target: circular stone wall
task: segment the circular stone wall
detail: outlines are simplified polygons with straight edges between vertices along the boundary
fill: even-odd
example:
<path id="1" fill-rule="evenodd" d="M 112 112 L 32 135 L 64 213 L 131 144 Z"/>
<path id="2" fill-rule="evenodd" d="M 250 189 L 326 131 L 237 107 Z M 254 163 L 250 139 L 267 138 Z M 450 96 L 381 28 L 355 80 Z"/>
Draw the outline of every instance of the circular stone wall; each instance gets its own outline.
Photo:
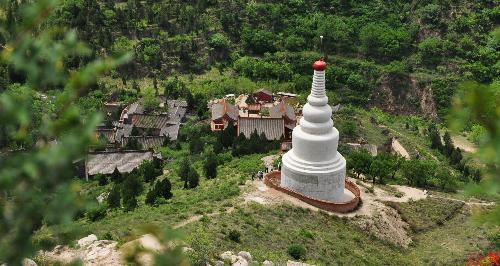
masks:
<path id="1" fill-rule="evenodd" d="M 294 197 L 300 200 L 318 208 L 329 211 L 334 212 L 343 213 L 347 213 L 357 209 L 360 202 L 360 191 L 356 184 L 350 181 L 346 180 L 345 183 L 345 188 L 349 190 L 354 196 L 352 200 L 342 203 L 337 203 L 323 200 L 319 199 L 315 199 L 305 195 L 284 187 L 280 186 L 281 172 L 279 171 L 274 171 L 269 173 L 264 176 L 264 183 L 268 186 L 282 192 Z"/>

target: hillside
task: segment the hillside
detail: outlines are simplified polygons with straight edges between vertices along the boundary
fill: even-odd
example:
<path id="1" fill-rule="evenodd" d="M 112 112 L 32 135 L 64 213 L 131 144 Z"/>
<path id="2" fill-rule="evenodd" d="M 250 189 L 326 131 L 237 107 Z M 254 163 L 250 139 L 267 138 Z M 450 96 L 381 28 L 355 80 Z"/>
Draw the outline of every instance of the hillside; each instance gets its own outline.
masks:
<path id="1" fill-rule="evenodd" d="M 316 1 L 174 1 L 124 1 L 66 0 L 50 19 L 50 23 L 76 30 L 80 38 L 91 45 L 93 53 L 84 57 L 77 57 L 65 63 L 71 68 L 101 55 L 117 55 L 128 51 L 134 55 L 134 59 L 114 72 L 113 76 L 125 82 L 146 77 L 164 80 L 181 73 L 201 73 L 213 67 L 221 69 L 232 68 L 237 74 L 255 80 L 273 80 L 292 83 L 291 90 L 304 93 L 309 87 L 310 62 L 324 55 L 331 66 L 328 78 L 328 89 L 334 92 L 338 101 L 351 104 L 375 106 L 394 113 L 423 115 L 434 118 L 441 117 L 446 113 L 458 82 L 467 78 L 487 83 L 499 75 L 498 62 L 499 56 L 498 45 L 493 42 L 489 34 L 498 24 L 500 12 L 494 1 Z M 17 5 L 10 4 L 6 16 L 16 18 Z M 322 50 L 319 35 L 325 36 Z"/>
<path id="2" fill-rule="evenodd" d="M 166 265 L 237 266 L 260 265 L 461 265 L 496 253 L 500 248 L 500 153 L 500 80 L 500 9 L 497 1 L 455 1 L 249 0 L 126 0 L 21 0 L 0 2 L 0 265 L 74 265 L 151 265 Z"/>

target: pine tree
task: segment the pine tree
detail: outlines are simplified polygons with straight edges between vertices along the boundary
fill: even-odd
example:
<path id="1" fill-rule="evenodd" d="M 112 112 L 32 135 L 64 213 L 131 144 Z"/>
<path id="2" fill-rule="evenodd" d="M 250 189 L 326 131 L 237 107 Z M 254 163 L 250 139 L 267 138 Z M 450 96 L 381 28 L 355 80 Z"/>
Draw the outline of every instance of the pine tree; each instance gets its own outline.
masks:
<path id="1" fill-rule="evenodd" d="M 119 183 L 122 181 L 122 175 L 118 169 L 116 167 L 115 169 L 111 175 L 110 178 L 112 182 Z"/>
<path id="2" fill-rule="evenodd" d="M 204 163 L 203 167 L 204 173 L 207 179 L 211 179 L 216 178 L 217 174 L 217 160 L 216 156 L 214 152 L 211 151 L 207 153 Z"/>
<path id="3" fill-rule="evenodd" d="M 115 184 L 109 194 L 107 198 L 108 207 L 112 209 L 119 208 L 120 206 L 120 202 L 121 198 L 119 186 L 116 184 Z"/>
<path id="4" fill-rule="evenodd" d="M 159 187 L 158 191 L 159 191 L 158 195 L 162 196 L 164 199 L 168 199 L 172 198 L 173 195 L 171 191 L 171 183 L 168 178 L 164 178 L 163 180 L 158 183 Z"/>
<path id="5" fill-rule="evenodd" d="M 145 204 L 150 205 L 154 205 L 156 202 L 157 195 L 156 186 L 154 188 L 150 189 L 146 195 L 145 202 Z"/>
<path id="6" fill-rule="evenodd" d="M 139 195 L 142 190 L 142 184 L 139 179 L 137 175 L 134 173 L 131 173 L 127 174 L 125 179 L 122 185 L 122 192 L 123 204 L 126 211 L 128 211 L 132 210 L 137 207 L 137 201 L 136 197 Z"/>
<path id="7" fill-rule="evenodd" d="M 186 158 L 181 161 L 180 166 L 178 173 L 179 176 L 184 183 L 184 189 L 187 189 L 188 187 L 188 182 L 190 167 L 190 163 L 189 159 Z"/>
<path id="8" fill-rule="evenodd" d="M 196 188 L 198 186 L 199 182 L 199 175 L 197 171 L 192 167 L 190 167 L 188 178 L 189 184 L 189 188 Z"/>
<path id="9" fill-rule="evenodd" d="M 189 90 L 186 94 L 186 97 L 187 107 L 190 111 L 191 110 L 195 107 L 196 102 L 194 97 L 192 93 Z"/>
<path id="10" fill-rule="evenodd" d="M 450 162 L 454 165 L 458 165 L 461 161 L 463 157 L 462 154 L 461 149 L 458 147 L 456 147 L 452 152 L 450 156 Z"/>
<path id="11" fill-rule="evenodd" d="M 153 162 L 149 161 L 144 161 L 141 165 L 142 173 L 143 171 L 144 181 L 148 183 L 152 181 L 157 177 L 154 165 L 153 166 Z"/>
<path id="12" fill-rule="evenodd" d="M 443 149 L 443 153 L 448 156 L 451 156 L 452 151 L 453 153 L 454 147 L 453 142 L 450 135 L 448 131 L 446 131 L 443 137 L 444 145 Z"/>
<path id="13" fill-rule="evenodd" d="M 435 124 L 431 124 L 428 129 L 428 133 L 431 140 L 431 148 L 435 149 L 442 150 L 443 145 L 441 141 L 441 137 L 440 137 L 439 133 Z"/>

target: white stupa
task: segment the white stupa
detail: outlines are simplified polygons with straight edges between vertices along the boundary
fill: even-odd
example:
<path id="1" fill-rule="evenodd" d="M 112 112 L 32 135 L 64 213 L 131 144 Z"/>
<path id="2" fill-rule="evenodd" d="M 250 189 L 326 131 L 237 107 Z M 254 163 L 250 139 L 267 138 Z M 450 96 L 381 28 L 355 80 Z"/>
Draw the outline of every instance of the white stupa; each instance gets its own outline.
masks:
<path id="1" fill-rule="evenodd" d="M 303 116 L 300 120 L 300 125 L 294 128 L 292 136 L 292 149 L 285 154 L 282 159 L 281 180 L 281 186 L 312 198 L 339 203 L 350 201 L 354 196 L 349 190 L 345 189 L 346 161 L 344 158 L 337 150 L 339 138 L 339 131 L 333 126 L 332 115 L 332 110 L 329 104 L 325 89 L 325 75 L 326 63 L 321 60 L 313 63 L 314 74 L 311 92 L 303 109 Z"/>

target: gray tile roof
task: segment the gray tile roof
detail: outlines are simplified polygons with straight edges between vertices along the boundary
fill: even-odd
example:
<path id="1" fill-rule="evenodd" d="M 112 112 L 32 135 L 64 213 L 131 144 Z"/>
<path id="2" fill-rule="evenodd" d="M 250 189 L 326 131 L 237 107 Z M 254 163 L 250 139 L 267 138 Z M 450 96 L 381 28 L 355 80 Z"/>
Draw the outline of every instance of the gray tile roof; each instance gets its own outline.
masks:
<path id="1" fill-rule="evenodd" d="M 147 151 L 139 151 L 135 152 L 129 151 L 131 152 L 115 152 L 93 153 L 89 154 L 86 164 L 86 170 L 88 175 L 103 174 L 111 174 L 116 167 L 122 173 L 127 173 L 138 167 L 144 160 L 153 160 L 153 152 Z"/>
<path id="2" fill-rule="evenodd" d="M 153 128 L 160 129 L 169 126 L 171 123 L 169 118 L 168 115 L 143 115 L 137 114 L 132 116 L 132 123 L 135 127 L 144 128 Z"/>
<path id="3" fill-rule="evenodd" d="M 223 100 L 223 101 L 216 103 L 212 105 L 212 120 L 216 120 L 221 118 L 225 116 L 226 115 L 231 119 L 235 121 L 238 119 L 238 108 L 234 105 L 228 103 L 227 101 Z"/>
<path id="4" fill-rule="evenodd" d="M 252 133 L 256 130 L 259 135 L 264 133 L 268 140 L 279 140 L 284 134 L 284 127 L 285 127 L 283 118 L 252 118 L 240 117 L 238 125 L 238 134 L 244 134 L 246 138 L 249 138 Z"/>
<path id="5" fill-rule="evenodd" d="M 168 110 L 168 115 L 171 121 L 171 123 L 179 123 L 185 118 L 187 110 L 187 102 L 183 100 L 167 100 Z"/>
<path id="6" fill-rule="evenodd" d="M 133 128 L 133 125 L 131 124 L 122 124 L 121 127 L 118 127 L 116 137 L 118 140 L 122 138 L 122 137 L 126 137 L 130 136 Z"/>
<path id="7" fill-rule="evenodd" d="M 280 103 L 270 108 L 269 109 L 269 113 L 272 118 L 280 118 L 284 116 L 291 120 L 295 121 L 296 119 L 295 112 L 294 108 L 287 104 L 283 101 L 280 102 Z"/>
<path id="8" fill-rule="evenodd" d="M 142 148 L 148 150 L 148 149 L 152 149 L 163 146 L 164 141 L 166 137 L 160 136 L 128 136 L 130 137 L 126 137 L 122 138 L 122 148 L 126 147 L 127 144 L 129 140 L 133 138 L 137 139 Z"/>
<path id="9" fill-rule="evenodd" d="M 161 129 L 160 134 L 160 136 L 164 136 L 168 135 L 169 136 L 171 140 L 177 140 L 179 132 L 180 124 L 172 124 L 168 126 Z"/>
<path id="10" fill-rule="evenodd" d="M 103 138 L 108 143 L 115 143 L 116 139 L 115 138 L 115 133 L 114 129 L 96 129 L 96 133 L 98 138 L 100 139 Z"/>

